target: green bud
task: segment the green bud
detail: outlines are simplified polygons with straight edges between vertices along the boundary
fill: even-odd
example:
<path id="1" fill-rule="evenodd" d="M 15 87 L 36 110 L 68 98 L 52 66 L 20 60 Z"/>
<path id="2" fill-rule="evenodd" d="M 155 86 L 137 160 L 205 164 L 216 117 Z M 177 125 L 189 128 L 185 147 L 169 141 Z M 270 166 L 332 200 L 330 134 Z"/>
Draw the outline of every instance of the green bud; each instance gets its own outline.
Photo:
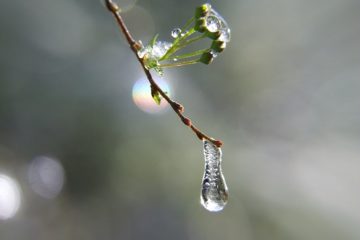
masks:
<path id="1" fill-rule="evenodd" d="M 207 15 L 211 8 L 211 5 L 207 3 L 208 4 L 204 4 L 196 8 L 195 13 L 195 18 L 197 19 L 203 17 Z"/>
<path id="2" fill-rule="evenodd" d="M 157 90 L 153 87 L 151 87 L 151 95 L 156 104 L 159 105 L 161 104 L 161 96 L 158 90 Z"/>
<path id="3" fill-rule="evenodd" d="M 194 29 L 199 32 L 202 33 L 206 31 L 206 22 L 205 18 L 200 18 L 196 20 L 195 24 Z"/>
<path id="4" fill-rule="evenodd" d="M 144 64 L 147 69 L 151 69 L 157 67 L 159 63 L 158 62 L 156 59 L 150 58 L 146 55 L 145 56 L 143 62 L 144 60 Z"/>
<path id="5" fill-rule="evenodd" d="M 226 47 L 226 43 L 222 41 L 218 40 L 216 40 L 212 42 L 211 49 L 216 52 L 220 53 L 220 52 L 224 51 L 224 50 Z"/>
<path id="6" fill-rule="evenodd" d="M 200 58 L 200 62 L 201 62 L 205 64 L 209 64 L 213 61 L 214 57 L 212 53 L 210 52 L 206 52 L 202 54 Z"/>
<path id="7" fill-rule="evenodd" d="M 211 39 L 216 40 L 220 37 L 221 33 L 220 31 L 212 32 L 208 31 L 206 34 L 206 36 L 210 38 Z"/>

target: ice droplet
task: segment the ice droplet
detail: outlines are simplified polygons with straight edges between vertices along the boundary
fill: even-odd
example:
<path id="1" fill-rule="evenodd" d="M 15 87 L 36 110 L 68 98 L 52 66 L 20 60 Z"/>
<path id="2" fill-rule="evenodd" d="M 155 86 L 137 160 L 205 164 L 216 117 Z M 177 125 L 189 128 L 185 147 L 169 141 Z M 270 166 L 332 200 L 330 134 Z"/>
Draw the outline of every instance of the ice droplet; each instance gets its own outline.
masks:
<path id="1" fill-rule="evenodd" d="M 151 52 L 152 56 L 158 59 L 162 57 L 167 51 L 171 46 L 173 44 L 166 42 L 159 41 L 155 43 Z"/>
<path id="2" fill-rule="evenodd" d="M 209 12 L 205 18 L 206 22 L 205 20 L 206 27 L 209 32 L 220 32 L 220 35 L 219 40 L 226 42 L 229 42 L 230 40 L 230 29 L 227 23 L 220 14 L 213 9 L 211 8 L 210 12 Z"/>
<path id="3" fill-rule="evenodd" d="M 224 208 L 227 203 L 228 199 L 228 190 L 221 168 L 222 155 L 221 148 L 216 147 L 214 144 L 207 140 L 203 140 L 203 146 L 205 162 L 205 168 L 204 175 L 202 181 L 201 196 L 200 200 L 203 207 L 209 211 L 214 212 L 220 211 Z"/>
<path id="4" fill-rule="evenodd" d="M 221 26 L 220 22 L 217 16 L 211 15 L 206 18 L 206 25 L 207 29 L 211 32 L 215 32 L 219 30 Z"/>
<path id="5" fill-rule="evenodd" d="M 229 42 L 230 40 L 230 29 L 228 28 L 221 30 L 221 34 L 218 40 L 226 42 Z"/>
<path id="6" fill-rule="evenodd" d="M 174 38 L 178 38 L 180 35 L 182 31 L 180 28 L 176 28 L 171 31 L 171 36 Z"/>
<path id="7" fill-rule="evenodd" d="M 218 55 L 218 53 L 212 50 L 209 52 L 212 54 L 213 58 L 216 58 Z"/>
<path id="8" fill-rule="evenodd" d="M 187 31 L 183 32 L 181 32 L 180 36 L 183 37 L 189 32 Z"/>
<path id="9" fill-rule="evenodd" d="M 147 45 L 149 46 L 142 47 L 137 53 L 140 58 L 146 57 L 144 56 L 147 55 L 147 58 L 157 60 L 161 58 L 167 51 L 173 45 L 170 43 L 161 41 L 157 41 L 153 46 Z"/>
<path id="10" fill-rule="evenodd" d="M 140 58 L 144 58 L 142 57 L 146 56 L 144 55 L 148 53 L 148 49 L 144 47 L 140 49 L 140 51 L 139 49 L 137 53 Z"/>

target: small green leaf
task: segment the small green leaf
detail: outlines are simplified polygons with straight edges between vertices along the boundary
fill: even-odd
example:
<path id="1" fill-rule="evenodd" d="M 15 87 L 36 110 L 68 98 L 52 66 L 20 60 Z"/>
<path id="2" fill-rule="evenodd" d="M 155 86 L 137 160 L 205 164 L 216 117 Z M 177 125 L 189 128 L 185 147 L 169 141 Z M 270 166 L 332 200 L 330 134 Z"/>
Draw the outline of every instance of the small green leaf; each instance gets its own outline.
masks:
<path id="1" fill-rule="evenodd" d="M 158 38 L 159 34 L 158 34 L 154 35 L 154 36 L 150 41 L 149 45 L 152 47 L 154 46 Z"/>
<path id="2" fill-rule="evenodd" d="M 151 88 L 151 95 L 157 105 L 160 105 L 161 103 L 161 96 L 159 92 L 159 91 L 152 87 Z"/>

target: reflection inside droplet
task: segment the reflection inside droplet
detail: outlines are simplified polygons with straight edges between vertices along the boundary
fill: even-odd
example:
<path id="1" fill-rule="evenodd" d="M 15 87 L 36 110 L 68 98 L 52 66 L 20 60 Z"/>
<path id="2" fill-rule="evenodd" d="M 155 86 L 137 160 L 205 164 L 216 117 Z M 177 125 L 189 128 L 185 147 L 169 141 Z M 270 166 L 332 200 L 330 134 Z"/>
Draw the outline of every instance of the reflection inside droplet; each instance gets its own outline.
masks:
<path id="1" fill-rule="evenodd" d="M 168 104 L 164 99 L 161 100 L 161 104 L 159 105 L 156 104 L 151 95 L 151 90 L 150 85 L 147 79 L 146 78 L 142 78 L 137 81 L 134 84 L 132 92 L 133 100 L 137 107 L 139 108 L 143 111 L 149 113 L 158 113 L 162 112 L 167 108 Z M 154 77 L 156 82 L 160 87 L 166 93 L 170 96 L 171 93 L 169 85 L 164 79 Z"/>
<path id="2" fill-rule="evenodd" d="M 44 156 L 40 156 L 33 159 L 30 164 L 28 168 L 28 177 L 29 183 L 33 191 L 42 197 L 50 199 L 56 197 L 62 190 L 65 178 L 64 174 L 64 170 L 60 162 L 56 159 Z"/>
<path id="3" fill-rule="evenodd" d="M 20 206 L 20 190 L 19 186 L 16 182 L 16 181 L 6 175 L 0 174 L 0 218 L 1 220 L 5 220 L 10 218 L 14 216 L 18 210 Z"/>

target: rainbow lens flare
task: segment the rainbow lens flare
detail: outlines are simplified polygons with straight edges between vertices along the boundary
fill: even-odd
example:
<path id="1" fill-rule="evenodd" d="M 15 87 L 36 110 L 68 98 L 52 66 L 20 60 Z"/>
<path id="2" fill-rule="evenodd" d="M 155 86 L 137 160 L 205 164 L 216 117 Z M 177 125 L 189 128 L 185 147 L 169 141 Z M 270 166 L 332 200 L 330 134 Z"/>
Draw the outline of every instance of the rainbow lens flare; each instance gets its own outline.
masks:
<path id="1" fill-rule="evenodd" d="M 162 99 L 160 106 L 156 104 L 151 95 L 151 91 L 150 84 L 146 78 L 142 78 L 138 80 L 137 80 L 134 85 L 132 91 L 133 100 L 137 107 L 143 111 L 147 113 L 153 114 L 156 113 L 160 113 L 167 109 L 168 105 L 166 101 Z M 171 94 L 169 85 L 165 80 L 160 78 L 156 78 L 155 80 L 158 85 L 159 85 L 161 89 L 169 95 Z"/>

